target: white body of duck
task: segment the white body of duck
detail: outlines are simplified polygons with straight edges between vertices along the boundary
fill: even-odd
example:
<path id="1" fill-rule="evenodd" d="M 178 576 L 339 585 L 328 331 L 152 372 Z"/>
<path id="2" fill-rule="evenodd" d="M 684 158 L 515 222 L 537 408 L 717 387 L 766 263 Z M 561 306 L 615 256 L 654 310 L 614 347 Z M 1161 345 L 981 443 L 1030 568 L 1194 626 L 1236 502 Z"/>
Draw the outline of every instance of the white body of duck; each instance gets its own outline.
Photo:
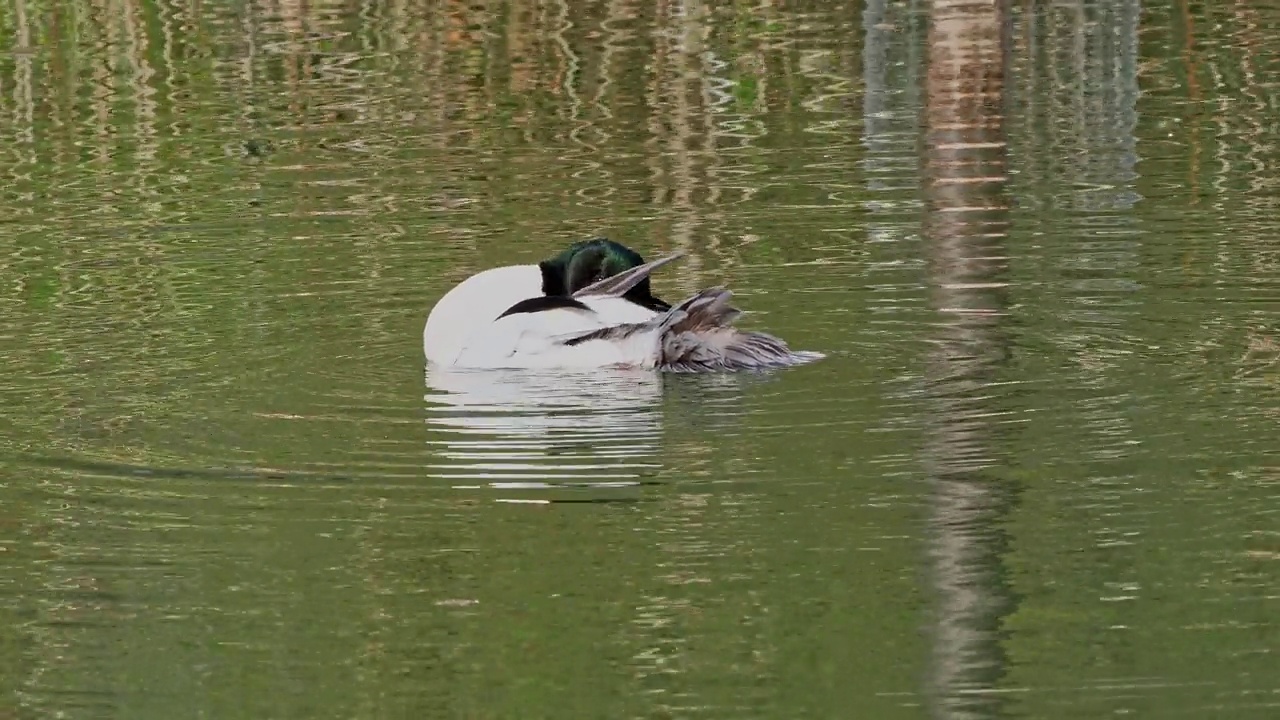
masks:
<path id="1" fill-rule="evenodd" d="M 673 308 L 648 295 L 647 277 L 651 271 L 680 257 L 676 254 L 597 279 L 611 270 L 606 268 L 587 275 L 595 282 L 565 294 L 546 292 L 554 282 L 548 279 L 547 263 L 496 268 L 472 276 L 448 292 L 431 311 L 423 332 L 424 352 L 429 363 L 443 367 L 487 369 L 529 369 L 619 367 L 683 370 L 757 369 L 793 365 L 823 357 L 816 353 L 792 353 L 782 341 L 767 334 L 738 331 L 730 325 L 739 312 L 727 304 L 731 293 L 721 288 L 706 289 Z M 567 281 L 569 288 L 580 281 Z"/>
<path id="2" fill-rule="evenodd" d="M 520 265 L 495 268 L 483 271 L 464 280 L 444 295 L 431 310 L 424 329 L 423 338 L 425 355 L 428 362 L 442 366 L 454 366 L 470 335 L 488 320 L 496 318 L 510 307 L 523 300 L 543 294 L 541 274 L 537 265 Z"/>

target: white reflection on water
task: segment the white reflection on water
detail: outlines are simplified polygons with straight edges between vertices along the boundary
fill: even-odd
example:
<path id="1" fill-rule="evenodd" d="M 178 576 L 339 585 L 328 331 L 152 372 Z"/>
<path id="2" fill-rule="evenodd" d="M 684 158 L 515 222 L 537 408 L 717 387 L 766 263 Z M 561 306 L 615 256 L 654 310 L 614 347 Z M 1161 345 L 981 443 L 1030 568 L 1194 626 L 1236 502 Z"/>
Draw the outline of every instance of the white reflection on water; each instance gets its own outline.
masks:
<path id="1" fill-rule="evenodd" d="M 456 482 L 456 488 L 537 489 L 571 486 L 604 488 L 639 485 L 638 478 L 656 472 L 662 432 L 662 377 L 658 373 L 634 370 L 550 371 L 463 370 L 429 367 L 426 372 L 428 441 L 440 461 L 430 466 L 433 477 Z"/>

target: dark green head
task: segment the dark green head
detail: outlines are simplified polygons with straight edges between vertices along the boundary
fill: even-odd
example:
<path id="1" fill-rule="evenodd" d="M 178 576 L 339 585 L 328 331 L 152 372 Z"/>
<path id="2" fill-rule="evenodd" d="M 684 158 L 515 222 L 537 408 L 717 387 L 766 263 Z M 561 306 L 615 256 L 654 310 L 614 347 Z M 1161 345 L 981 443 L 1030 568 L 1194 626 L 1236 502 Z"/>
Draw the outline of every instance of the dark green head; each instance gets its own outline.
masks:
<path id="1" fill-rule="evenodd" d="M 630 248 L 602 237 L 575 243 L 557 256 L 539 263 L 543 278 L 543 291 L 545 296 L 569 296 L 579 290 L 603 279 L 644 264 L 643 257 Z M 662 312 L 670 309 L 670 305 L 651 295 L 650 280 L 646 278 L 622 296 L 634 303 L 655 311 Z"/>

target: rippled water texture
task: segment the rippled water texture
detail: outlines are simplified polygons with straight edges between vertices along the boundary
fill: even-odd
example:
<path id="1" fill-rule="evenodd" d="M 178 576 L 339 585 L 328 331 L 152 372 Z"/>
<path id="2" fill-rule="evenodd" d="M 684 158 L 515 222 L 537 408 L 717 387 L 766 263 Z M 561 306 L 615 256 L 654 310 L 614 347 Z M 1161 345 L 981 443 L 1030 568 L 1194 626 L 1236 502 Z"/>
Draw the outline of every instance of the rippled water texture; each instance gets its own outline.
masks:
<path id="1" fill-rule="evenodd" d="M 1270 3 L 1015 2 L 1005 23 L 946 15 L 944 2 L 559 2 L 14 0 L 0 13 L 0 718 L 1100 718 L 1280 717 L 1280 331 L 1280 6 Z M 420 334 L 429 307 L 449 286 L 482 268 L 537 260 L 598 233 L 654 256 L 680 249 L 689 255 L 654 278 L 663 298 L 725 283 L 748 314 L 740 322 L 829 357 L 784 373 L 724 376 L 424 372 Z M 975 58 L 1008 63 L 1004 74 L 954 70 Z"/>

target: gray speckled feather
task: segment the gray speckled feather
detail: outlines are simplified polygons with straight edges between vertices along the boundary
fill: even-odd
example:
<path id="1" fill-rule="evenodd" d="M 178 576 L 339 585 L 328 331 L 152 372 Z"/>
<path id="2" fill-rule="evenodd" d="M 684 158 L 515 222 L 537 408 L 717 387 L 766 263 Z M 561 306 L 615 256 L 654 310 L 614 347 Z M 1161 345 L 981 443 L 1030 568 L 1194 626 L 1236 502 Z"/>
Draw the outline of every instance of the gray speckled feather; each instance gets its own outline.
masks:
<path id="1" fill-rule="evenodd" d="M 620 341 L 640 333 L 653 332 L 657 334 L 658 356 L 656 365 L 659 369 L 683 372 L 727 370 L 753 370 L 786 367 L 813 361 L 825 357 L 820 353 L 791 351 L 785 342 L 769 334 L 739 330 L 730 325 L 742 312 L 728 304 L 732 294 L 726 289 L 717 287 L 702 291 L 652 321 L 642 323 L 620 324 L 567 339 L 564 343 L 571 346 L 592 340 Z"/>
<path id="2" fill-rule="evenodd" d="M 726 289 L 717 287 L 702 291 L 674 308 L 661 319 L 659 368 L 676 371 L 738 370 L 787 367 L 823 358 L 820 353 L 794 352 L 780 338 L 764 333 L 738 330 L 730 325 L 742 312 L 728 304 L 732 293 Z"/>

